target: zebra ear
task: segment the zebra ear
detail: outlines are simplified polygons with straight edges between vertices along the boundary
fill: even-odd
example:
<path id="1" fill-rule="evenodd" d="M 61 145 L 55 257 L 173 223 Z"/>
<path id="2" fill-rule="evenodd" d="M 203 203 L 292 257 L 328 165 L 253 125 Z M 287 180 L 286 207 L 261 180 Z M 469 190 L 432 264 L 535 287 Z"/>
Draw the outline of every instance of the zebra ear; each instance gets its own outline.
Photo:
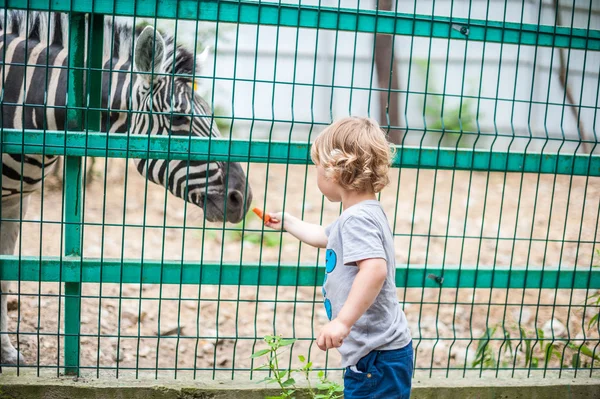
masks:
<path id="1" fill-rule="evenodd" d="M 202 53 L 196 56 L 196 61 L 195 68 L 197 73 L 200 73 L 201 68 L 203 68 L 210 55 L 211 49 L 212 51 L 212 46 L 207 46 L 202 52 Z"/>
<path id="2" fill-rule="evenodd" d="M 165 43 L 162 35 L 151 26 L 147 26 L 137 38 L 134 53 L 134 64 L 136 72 L 142 72 L 141 77 L 148 81 L 151 80 L 150 72 L 158 73 L 162 73 L 165 54 Z M 155 81 L 158 76 L 154 76 Z"/>
<path id="3" fill-rule="evenodd" d="M 196 74 L 199 75 L 202 73 L 202 70 L 206 64 L 206 62 L 210 56 L 210 52 L 212 51 L 212 46 L 206 46 L 206 48 L 200 54 L 196 55 L 196 65 L 194 66 L 196 70 Z"/>

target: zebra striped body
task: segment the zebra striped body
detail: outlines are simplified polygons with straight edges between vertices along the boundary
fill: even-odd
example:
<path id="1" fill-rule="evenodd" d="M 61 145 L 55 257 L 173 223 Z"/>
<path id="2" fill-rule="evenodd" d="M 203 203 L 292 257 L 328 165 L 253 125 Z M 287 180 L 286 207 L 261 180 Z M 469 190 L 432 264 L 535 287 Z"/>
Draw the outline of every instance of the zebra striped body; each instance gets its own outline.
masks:
<path id="1" fill-rule="evenodd" d="M 189 51 L 175 44 L 170 36 L 160 34 L 151 27 L 136 29 L 126 23 L 112 23 L 106 19 L 104 31 L 102 94 L 102 113 L 101 130 L 110 133 L 198 136 L 220 136 L 211 114 L 211 107 L 193 89 L 193 77 L 198 74 L 199 60 Z M 68 56 L 67 39 L 68 18 L 65 14 L 11 11 L 0 13 L 0 82 L 2 127 L 18 129 L 65 130 Z M 252 195 L 242 168 L 236 163 L 193 161 L 145 160 L 134 160 L 138 172 L 153 182 L 164 187 L 176 196 L 203 208 L 206 220 L 240 222 L 250 207 Z M 56 156 L 9 154 L 2 153 L 2 201 L 0 205 L 0 254 L 12 254 L 18 235 L 15 227 L 18 223 L 6 221 L 18 219 L 25 215 L 29 195 L 39 188 L 43 179 L 57 162 Z M 7 335 L 3 334 L 0 363 L 16 364 L 20 356 L 10 342 Z M 6 332 L 6 295 L 1 295 L 0 318 L 0 332 Z M 3 282 L 2 293 L 8 289 Z"/>
<path id="2" fill-rule="evenodd" d="M 0 59 L 3 65 L 0 86 L 2 94 L 2 127 L 9 128 L 41 129 L 56 130 L 64 126 L 64 108 L 66 92 L 57 90 L 60 85 L 60 79 L 64 80 L 65 70 L 54 68 L 49 70 L 46 77 L 45 65 L 66 66 L 67 50 L 61 46 L 53 45 L 49 46 L 40 40 L 23 38 L 17 34 L 7 34 L 3 33 L 0 37 Z M 28 194 L 36 190 L 39 186 L 43 177 L 42 168 L 47 174 L 58 158 L 53 156 L 10 154 L 2 154 L 2 198 L 20 196 L 21 192 Z M 44 112 L 44 108 L 16 106 L 23 103 L 32 104 L 46 104 L 50 112 Z M 30 90 L 31 87 L 48 87 L 46 99 L 44 90 Z M 46 78 L 52 83 L 46 85 Z M 59 105 L 63 109 L 53 109 Z M 25 62 L 32 66 L 24 67 Z"/>

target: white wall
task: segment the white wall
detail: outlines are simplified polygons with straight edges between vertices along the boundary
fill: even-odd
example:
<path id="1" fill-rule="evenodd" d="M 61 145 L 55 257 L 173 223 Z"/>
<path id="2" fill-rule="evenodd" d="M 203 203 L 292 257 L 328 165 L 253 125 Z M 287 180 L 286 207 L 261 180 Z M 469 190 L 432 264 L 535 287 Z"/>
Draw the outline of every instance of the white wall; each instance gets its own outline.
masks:
<path id="1" fill-rule="evenodd" d="M 314 134 L 333 118 L 350 114 L 378 116 L 377 92 L 372 90 L 377 81 L 373 60 L 373 35 L 321 30 L 282 28 L 248 25 L 219 24 L 219 38 L 216 42 L 216 60 L 209 59 L 205 69 L 204 89 L 210 94 L 214 77 L 214 103 L 224 108 L 226 114 L 235 116 L 235 137 L 248 137 L 252 126 L 252 137 L 282 140 L 305 140 L 314 123 Z M 559 137 L 577 138 L 575 119 L 565 104 L 564 91 L 558 78 L 559 66 L 558 50 L 512 45 L 400 36 L 395 36 L 395 54 L 400 63 L 400 82 L 403 92 L 401 101 L 402 125 L 414 129 L 423 129 L 424 66 L 430 58 L 430 95 L 445 92 L 446 113 L 459 105 L 460 95 L 480 97 L 471 101 L 473 114 L 479 106 L 478 121 L 482 132 L 494 135 L 496 131 L 504 135 L 526 135 Z M 418 0 L 416 14 L 461 17 L 468 17 L 471 3 L 470 18 L 502 21 L 506 12 L 506 22 L 519 22 L 523 14 L 523 23 L 554 25 L 554 9 L 551 1 L 544 0 L 540 16 L 539 2 L 510 0 L 504 1 L 489 1 L 475 0 L 437 0 L 432 11 L 433 2 Z M 568 61 L 568 82 L 576 102 L 581 104 L 581 119 L 586 132 L 593 137 L 593 128 L 600 128 L 597 116 L 600 63 L 600 52 L 564 51 Z M 590 2 L 576 0 L 574 15 L 572 2 L 561 0 L 562 24 L 570 26 L 572 14 L 574 27 L 587 28 Z M 195 23 L 179 22 L 179 40 L 194 41 Z M 594 2 L 589 29 L 600 29 L 600 2 Z M 402 1 L 397 12 L 415 13 L 415 3 Z M 356 8 L 358 2 L 341 0 L 341 7 Z M 419 143 L 420 133 L 414 132 L 409 135 L 409 143 Z M 360 8 L 372 9 L 374 1 L 360 1 Z M 215 30 L 215 24 L 201 23 L 201 30 Z M 337 1 L 321 1 L 322 6 L 338 6 Z M 523 148 L 525 141 L 513 144 L 513 149 Z M 318 1 L 301 1 L 305 5 L 318 5 Z M 501 145 L 508 144 L 509 137 L 495 142 Z M 438 142 L 432 134 L 428 141 L 430 145 Z M 479 140 L 480 145 L 489 145 L 490 140 Z M 562 149 L 573 150 L 569 144 Z"/>

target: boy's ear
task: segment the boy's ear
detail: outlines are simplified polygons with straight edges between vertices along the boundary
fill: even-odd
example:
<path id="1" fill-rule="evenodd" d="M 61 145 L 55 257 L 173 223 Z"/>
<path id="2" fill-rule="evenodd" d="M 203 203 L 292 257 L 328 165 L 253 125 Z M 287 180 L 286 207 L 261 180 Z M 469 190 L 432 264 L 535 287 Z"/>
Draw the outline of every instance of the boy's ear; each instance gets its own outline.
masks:
<path id="1" fill-rule="evenodd" d="M 328 179 L 334 183 L 338 184 L 340 180 L 340 174 L 344 172 L 340 172 L 333 170 L 335 171 L 326 172 L 326 175 L 327 179 Z"/>

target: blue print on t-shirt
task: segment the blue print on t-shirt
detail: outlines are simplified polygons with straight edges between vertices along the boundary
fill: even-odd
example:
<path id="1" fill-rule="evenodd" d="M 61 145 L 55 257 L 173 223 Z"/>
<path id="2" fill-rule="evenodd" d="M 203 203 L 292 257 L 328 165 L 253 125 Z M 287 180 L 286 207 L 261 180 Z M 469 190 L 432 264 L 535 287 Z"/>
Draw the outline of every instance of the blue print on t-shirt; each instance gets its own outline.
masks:
<path id="1" fill-rule="evenodd" d="M 335 268 L 337 263 L 337 256 L 335 252 L 331 249 L 326 250 L 326 271 L 327 273 L 331 273 Z"/>
<path id="2" fill-rule="evenodd" d="M 335 268 L 337 263 L 337 254 L 331 249 L 326 250 L 326 276 L 325 274 L 322 290 L 323 295 L 325 298 L 324 304 L 327 314 L 329 320 L 333 319 L 332 318 L 332 309 L 330 300 L 326 298 L 326 292 L 324 286 L 327 279 L 327 275 L 332 272 Z"/>
<path id="3" fill-rule="evenodd" d="M 325 299 L 324 305 L 325 307 L 328 319 L 331 320 L 332 316 L 332 312 L 331 303 L 329 299 Z"/>

